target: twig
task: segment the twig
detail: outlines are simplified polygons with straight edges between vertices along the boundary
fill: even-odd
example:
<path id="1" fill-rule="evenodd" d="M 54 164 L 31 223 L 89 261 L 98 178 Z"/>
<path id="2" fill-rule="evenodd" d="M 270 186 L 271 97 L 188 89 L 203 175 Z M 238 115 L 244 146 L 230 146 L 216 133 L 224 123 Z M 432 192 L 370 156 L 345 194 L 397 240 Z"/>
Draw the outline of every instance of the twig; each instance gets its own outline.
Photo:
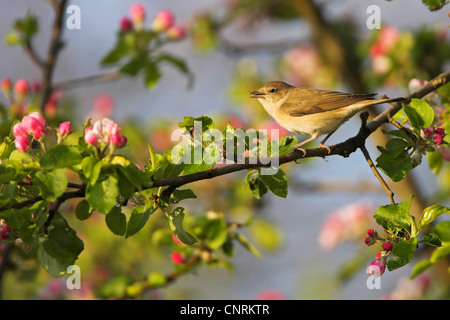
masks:
<path id="1" fill-rule="evenodd" d="M 66 6 L 67 0 L 62 0 L 59 2 L 53 0 L 49 1 L 52 5 L 55 11 L 55 17 L 52 29 L 52 34 L 49 48 L 47 56 L 43 70 L 42 85 L 42 98 L 40 106 L 40 110 L 44 112 L 45 105 L 53 90 L 52 85 L 52 81 L 55 67 L 58 55 L 62 46 L 61 38 L 62 34 L 63 22 L 64 11 Z"/>
<path id="2" fill-rule="evenodd" d="M 117 80 L 120 76 L 120 72 L 117 70 L 115 70 L 110 72 L 102 74 L 84 77 L 76 79 L 68 80 L 63 82 L 55 83 L 53 87 L 55 91 L 56 90 L 69 90 L 81 85 L 85 85 L 90 83 L 101 82 L 112 81 Z"/>
<path id="3" fill-rule="evenodd" d="M 40 69 L 44 70 L 45 66 L 45 64 L 34 49 L 31 44 L 30 41 L 26 41 L 24 45 L 25 52 L 27 53 L 30 58 Z"/>

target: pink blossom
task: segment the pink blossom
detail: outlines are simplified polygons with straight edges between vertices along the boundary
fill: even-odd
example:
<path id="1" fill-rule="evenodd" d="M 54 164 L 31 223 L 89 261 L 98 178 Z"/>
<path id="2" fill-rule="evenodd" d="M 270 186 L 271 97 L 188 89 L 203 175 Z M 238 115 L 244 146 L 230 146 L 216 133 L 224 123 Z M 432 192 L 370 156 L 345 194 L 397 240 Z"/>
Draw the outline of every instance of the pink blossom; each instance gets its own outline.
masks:
<path id="1" fill-rule="evenodd" d="M 121 148 L 126 145 L 127 139 L 125 136 L 121 136 L 117 133 L 110 136 L 110 142 L 115 146 Z"/>
<path id="2" fill-rule="evenodd" d="M 152 26 L 154 30 L 158 32 L 167 30 L 173 26 L 175 18 L 174 19 L 174 14 L 169 10 L 163 10 L 159 12 L 158 13 L 152 23 Z"/>
<path id="3" fill-rule="evenodd" d="M 367 272 L 370 276 L 377 277 L 381 276 L 385 271 L 386 267 L 386 263 L 380 259 L 375 259 L 370 263 L 368 269 L 367 267 Z"/>
<path id="4" fill-rule="evenodd" d="M 35 139 L 39 139 L 41 137 L 45 134 L 44 126 L 43 126 L 41 121 L 36 117 L 35 117 L 30 114 L 31 115 L 25 116 L 22 120 L 22 124 L 26 131 L 28 135 L 33 135 Z"/>
<path id="5" fill-rule="evenodd" d="M 23 79 L 20 79 L 16 81 L 14 85 L 14 90 L 16 94 L 20 96 L 24 96 L 27 93 L 28 89 L 28 84 L 27 80 Z"/>
<path id="6" fill-rule="evenodd" d="M 92 126 L 90 126 L 86 128 L 84 138 L 86 143 L 93 145 L 97 143 L 98 139 L 98 134 L 94 131 Z"/>
<path id="7" fill-rule="evenodd" d="M 412 92 L 416 91 L 421 88 L 421 87 L 425 85 L 425 82 L 417 78 L 414 78 L 410 80 L 408 86 L 409 91 Z"/>
<path id="8" fill-rule="evenodd" d="M 180 40 L 186 36 L 186 28 L 183 26 L 177 25 L 179 26 L 174 26 L 167 30 L 167 35 L 169 39 L 178 40 Z"/>
<path id="9" fill-rule="evenodd" d="M 15 140 L 15 145 L 16 149 L 23 152 L 27 151 L 30 146 L 30 142 L 26 136 L 17 136 Z"/>
<path id="10" fill-rule="evenodd" d="M 285 300 L 285 298 L 283 294 L 278 290 L 274 289 L 266 289 L 257 294 L 254 299 L 257 300 Z"/>
<path id="11" fill-rule="evenodd" d="M 27 130 L 22 122 L 19 122 L 13 126 L 12 133 L 13 131 L 13 136 L 16 138 L 20 136 L 27 136 Z"/>
<path id="12" fill-rule="evenodd" d="M 435 129 L 435 133 L 441 135 L 441 136 L 445 136 L 445 130 L 442 128 L 439 127 Z"/>
<path id="13" fill-rule="evenodd" d="M 130 7 L 129 13 L 131 20 L 135 23 L 141 24 L 143 21 L 145 17 L 146 10 L 144 6 L 142 4 L 138 3 L 134 4 Z"/>
<path id="14" fill-rule="evenodd" d="M 372 59 L 377 57 L 386 55 L 392 48 L 398 40 L 400 36 L 400 33 L 398 29 L 392 26 L 387 26 L 382 29 L 379 34 L 377 40 L 370 49 L 370 55 Z"/>
<path id="15" fill-rule="evenodd" d="M 428 127 L 424 129 L 424 131 L 425 137 L 430 138 L 434 133 L 434 129 L 430 127 Z"/>
<path id="16" fill-rule="evenodd" d="M 391 251 L 393 248 L 393 244 L 389 241 L 387 241 L 383 243 L 382 246 L 383 250 L 387 251 Z"/>
<path id="17" fill-rule="evenodd" d="M 58 131 L 61 136 L 67 136 L 72 131 L 72 127 L 70 121 L 63 121 L 59 126 Z"/>
<path id="18" fill-rule="evenodd" d="M 38 112 L 33 112 L 28 115 L 29 116 L 37 119 L 42 127 L 48 126 L 47 125 L 47 124 L 43 116 Z"/>

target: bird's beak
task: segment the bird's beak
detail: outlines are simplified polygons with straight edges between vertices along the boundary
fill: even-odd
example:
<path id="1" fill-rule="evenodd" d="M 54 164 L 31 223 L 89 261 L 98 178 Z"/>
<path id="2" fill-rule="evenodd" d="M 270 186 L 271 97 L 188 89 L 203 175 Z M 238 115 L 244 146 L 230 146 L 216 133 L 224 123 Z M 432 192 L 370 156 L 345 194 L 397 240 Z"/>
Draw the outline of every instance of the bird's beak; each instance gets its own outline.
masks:
<path id="1" fill-rule="evenodd" d="M 255 91 L 257 90 L 250 92 L 251 96 L 252 94 L 251 98 L 260 98 L 265 99 L 265 94 L 259 91 Z"/>

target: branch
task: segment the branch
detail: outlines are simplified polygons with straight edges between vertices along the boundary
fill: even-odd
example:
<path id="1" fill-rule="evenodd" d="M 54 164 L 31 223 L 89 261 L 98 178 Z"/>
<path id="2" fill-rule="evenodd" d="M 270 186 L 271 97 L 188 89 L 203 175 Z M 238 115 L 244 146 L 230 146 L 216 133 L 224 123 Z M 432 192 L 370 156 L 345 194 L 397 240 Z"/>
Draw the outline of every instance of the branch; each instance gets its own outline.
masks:
<path id="1" fill-rule="evenodd" d="M 34 48 L 31 44 L 30 41 L 26 41 L 24 45 L 25 52 L 27 53 L 30 58 L 40 69 L 44 70 L 45 66 L 45 64 L 42 60 L 38 55 Z"/>
<path id="2" fill-rule="evenodd" d="M 117 80 L 120 76 L 120 72 L 117 70 L 115 70 L 110 72 L 102 74 L 90 76 L 79 78 L 57 83 L 54 84 L 54 90 L 68 90 L 79 86 L 88 84 L 92 83 L 101 82 L 112 81 Z"/>
<path id="3" fill-rule="evenodd" d="M 62 0 L 59 2 L 53 0 L 49 3 L 51 3 L 55 11 L 55 17 L 52 29 L 52 35 L 48 52 L 46 60 L 43 66 L 42 91 L 42 98 L 40 106 L 40 110 L 44 112 L 45 105 L 53 90 L 52 85 L 52 81 L 55 67 L 58 55 L 62 47 L 61 37 L 62 35 L 63 21 L 64 11 L 66 6 L 67 0 Z"/>

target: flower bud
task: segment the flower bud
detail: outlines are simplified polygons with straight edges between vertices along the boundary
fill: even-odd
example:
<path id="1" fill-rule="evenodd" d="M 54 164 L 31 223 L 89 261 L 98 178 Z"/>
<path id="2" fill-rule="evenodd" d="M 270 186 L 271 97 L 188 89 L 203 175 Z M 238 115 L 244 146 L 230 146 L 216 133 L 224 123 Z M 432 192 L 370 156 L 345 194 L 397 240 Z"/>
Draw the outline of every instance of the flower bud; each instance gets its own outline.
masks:
<path id="1" fill-rule="evenodd" d="M 436 133 L 433 137 L 433 141 L 436 145 L 440 145 L 443 144 L 444 140 L 443 141 L 443 136 L 439 134 Z"/>
<path id="2" fill-rule="evenodd" d="M 24 152 L 26 152 L 30 146 L 30 142 L 26 136 L 17 136 L 15 140 L 15 146 L 17 150 Z"/>
<path id="3" fill-rule="evenodd" d="M 368 228 L 367 233 L 369 237 L 374 237 L 374 234 L 375 230 L 373 229 L 369 229 Z"/>
<path id="4" fill-rule="evenodd" d="M 152 27 L 156 32 L 165 31 L 169 29 L 173 26 L 174 22 L 174 17 L 173 13 L 169 10 L 161 10 L 156 16 L 152 23 Z"/>
<path id="5" fill-rule="evenodd" d="M 408 86 L 410 92 L 412 92 L 416 91 L 426 84 L 421 80 L 417 78 L 414 78 L 410 80 Z"/>
<path id="6" fill-rule="evenodd" d="M 24 79 L 20 79 L 16 81 L 14 85 L 14 90 L 16 94 L 20 97 L 24 97 L 28 90 L 28 82 Z"/>
<path id="7" fill-rule="evenodd" d="M 367 246 L 371 246 L 372 245 L 376 242 L 375 238 L 371 237 L 366 237 L 365 239 L 365 243 Z"/>
<path id="8" fill-rule="evenodd" d="M 169 39 L 176 40 L 180 40 L 185 37 L 186 33 L 186 28 L 182 26 L 174 26 L 167 30 L 167 35 Z"/>
<path id="9" fill-rule="evenodd" d="M 0 82 L 0 87 L 3 91 L 8 92 L 11 90 L 11 80 L 8 78 L 3 78 Z"/>
<path id="10" fill-rule="evenodd" d="M 86 128 L 84 138 L 86 143 L 91 144 L 89 145 L 94 145 L 96 144 L 98 140 L 98 136 L 96 132 L 93 130 L 92 126 L 90 126 Z"/>
<path id="11" fill-rule="evenodd" d="M 128 32 L 132 30 L 133 24 L 131 20 L 127 17 L 123 17 L 120 22 L 120 30 L 123 32 Z"/>
<path id="12" fill-rule="evenodd" d="M 12 132 L 14 137 L 16 138 L 20 136 L 24 136 L 26 137 L 28 133 L 27 134 L 27 130 L 21 121 L 13 126 Z"/>
<path id="13" fill-rule="evenodd" d="M 383 250 L 387 251 L 391 251 L 393 247 L 393 244 L 389 241 L 387 241 L 383 243 L 382 246 Z"/>
<path id="14" fill-rule="evenodd" d="M 424 129 L 424 133 L 426 138 L 430 138 L 435 132 L 433 128 L 429 127 L 428 127 Z"/>
<path id="15" fill-rule="evenodd" d="M 71 124 L 70 121 L 63 121 L 59 126 L 58 130 L 59 134 L 63 137 L 67 136 L 72 130 Z"/>
<path id="16" fill-rule="evenodd" d="M 145 8 L 142 4 L 138 3 L 134 4 L 130 7 L 129 14 L 132 22 L 136 25 L 142 25 L 142 23 L 145 17 Z"/>
<path id="17" fill-rule="evenodd" d="M 440 128 L 436 128 L 435 131 L 435 133 L 441 135 L 441 136 L 445 136 L 445 131 L 444 129 L 439 127 Z"/>
<path id="18" fill-rule="evenodd" d="M 171 259 L 174 264 L 182 264 L 184 262 L 184 258 L 183 255 L 179 252 L 173 252 L 171 255 Z"/>
<path id="19" fill-rule="evenodd" d="M 386 267 L 386 263 L 380 259 L 374 259 L 369 265 L 367 269 L 367 272 L 370 276 L 377 277 L 381 276 L 385 271 Z"/>

